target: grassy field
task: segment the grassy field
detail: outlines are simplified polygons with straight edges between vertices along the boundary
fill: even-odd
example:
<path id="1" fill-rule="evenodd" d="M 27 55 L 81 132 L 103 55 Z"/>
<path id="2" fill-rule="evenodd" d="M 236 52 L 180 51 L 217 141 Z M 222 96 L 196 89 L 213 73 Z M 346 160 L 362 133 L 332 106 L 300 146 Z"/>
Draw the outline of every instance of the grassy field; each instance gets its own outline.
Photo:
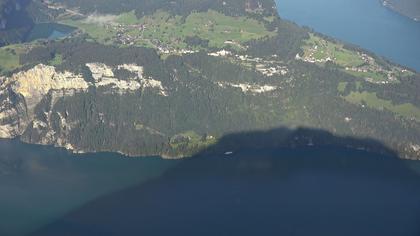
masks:
<path id="1" fill-rule="evenodd" d="M 3 73 L 11 71 L 20 67 L 20 62 L 19 58 L 20 56 L 24 51 L 23 47 L 19 45 L 8 45 L 10 46 L 1 47 L 0 50 L 0 73 Z"/>
<path id="2" fill-rule="evenodd" d="M 60 54 L 56 54 L 52 60 L 50 60 L 48 64 L 52 66 L 56 66 L 62 64 L 63 62 L 63 56 Z"/>
<path id="3" fill-rule="evenodd" d="M 382 73 L 370 71 L 365 72 L 349 71 L 344 71 L 346 72 L 353 75 L 357 77 L 364 78 L 369 78 L 373 80 L 374 81 L 386 81 L 387 79 L 387 75 L 385 75 Z"/>
<path id="4" fill-rule="evenodd" d="M 310 38 L 306 40 L 305 44 L 302 48 L 304 52 L 303 59 L 310 62 L 314 62 L 319 64 L 323 64 L 330 61 L 341 67 L 343 72 L 348 73 L 357 77 L 366 79 L 370 82 L 379 82 L 396 83 L 400 77 L 412 76 L 414 73 L 399 67 L 391 65 L 385 66 L 377 63 L 376 59 L 364 53 L 345 49 L 343 44 L 333 42 L 324 39 L 313 34 L 310 34 Z"/>
<path id="5" fill-rule="evenodd" d="M 116 16 L 110 17 L 105 21 L 102 16 L 97 16 L 98 19 L 93 19 L 93 16 L 86 19 L 76 20 L 67 20 L 60 22 L 81 29 L 97 41 L 104 44 L 115 43 L 118 37 L 128 39 L 131 44 L 142 46 L 154 47 L 163 46 L 173 49 L 185 49 L 189 46 L 183 41 L 188 37 L 197 36 L 205 40 L 209 40 L 209 46 L 221 48 L 229 45 L 236 49 L 241 49 L 241 43 L 267 36 L 273 36 L 277 33 L 268 31 L 262 23 L 256 20 L 243 17 L 232 17 L 213 11 L 193 13 L 183 20 L 181 16 L 174 16 L 162 11 L 137 19 L 133 11 Z"/>
<path id="6" fill-rule="evenodd" d="M 349 102 L 355 104 L 366 104 L 368 107 L 379 110 L 383 110 L 385 109 L 390 111 L 394 113 L 398 116 L 403 117 L 409 119 L 414 119 L 420 122 L 420 109 L 414 105 L 410 103 L 395 105 L 391 101 L 382 99 L 377 97 L 376 93 L 364 92 L 353 92 L 344 98 Z"/>
<path id="7" fill-rule="evenodd" d="M 116 36 L 117 32 L 117 31 L 100 23 L 90 22 L 83 20 L 76 20 L 68 19 L 60 22 L 61 24 L 65 24 L 70 26 L 75 27 L 81 30 L 87 34 L 92 38 L 98 42 L 104 44 L 112 44 L 112 39 Z"/>
<path id="8" fill-rule="evenodd" d="M 123 13 L 118 16 L 116 20 L 117 23 L 127 25 L 137 24 L 139 23 L 139 19 L 136 17 L 135 12 L 136 11 L 132 11 L 124 13 Z"/>
<path id="9" fill-rule="evenodd" d="M 184 29 L 181 16 L 172 16 L 166 12 L 159 11 L 154 14 L 150 16 L 146 16 L 140 19 L 136 20 L 135 15 L 132 13 L 124 14 L 118 18 L 120 22 L 124 22 L 131 24 L 144 25 L 143 32 L 137 29 L 133 29 L 128 31 L 127 35 L 134 38 L 138 38 L 140 39 L 135 41 L 137 45 L 146 46 L 156 46 L 156 44 L 159 44 L 176 49 L 186 48 L 187 45 L 183 42 L 185 36 Z"/>
<path id="10" fill-rule="evenodd" d="M 253 19 L 249 19 L 244 17 L 229 17 L 214 11 L 210 11 L 205 13 L 194 13 L 187 17 L 186 23 L 183 26 L 185 35 L 190 36 L 196 35 L 202 38 L 210 41 L 210 46 L 217 47 L 223 47 L 226 41 L 231 41 L 239 43 L 243 43 L 254 39 L 258 39 L 267 36 L 274 36 L 276 32 L 271 32 L 267 31 L 263 24 Z"/>
<path id="11" fill-rule="evenodd" d="M 310 33 L 310 38 L 306 42 L 303 48 L 304 53 L 304 57 L 309 57 L 313 58 L 317 60 L 325 60 L 328 58 L 332 59 L 335 63 L 343 67 L 356 67 L 361 65 L 365 62 L 363 60 L 357 52 L 344 49 L 343 45 L 328 41 L 321 38 Z"/>
<path id="12" fill-rule="evenodd" d="M 339 82 L 338 87 L 337 86 L 338 91 L 342 93 L 343 92 L 344 92 L 348 84 L 348 82 Z"/>

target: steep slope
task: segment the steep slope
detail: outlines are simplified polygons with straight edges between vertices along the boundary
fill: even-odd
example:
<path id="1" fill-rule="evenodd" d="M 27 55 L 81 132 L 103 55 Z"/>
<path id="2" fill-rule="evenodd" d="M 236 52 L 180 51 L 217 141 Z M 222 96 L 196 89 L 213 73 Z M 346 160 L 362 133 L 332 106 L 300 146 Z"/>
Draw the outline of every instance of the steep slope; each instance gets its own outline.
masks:
<path id="1" fill-rule="evenodd" d="M 59 16 L 60 22 L 79 28 L 79 33 L 65 40 L 2 48 L 7 55 L 14 54 L 18 61 L 17 65 L 4 70 L 0 82 L 0 136 L 4 138 L 19 137 L 26 142 L 55 145 L 79 152 L 114 151 L 133 156 L 158 155 L 171 158 L 188 156 L 218 142 L 218 138 L 230 133 L 254 130 L 265 130 L 281 127 L 291 128 L 306 127 L 325 130 L 337 135 L 378 140 L 399 153 L 402 158 L 420 158 L 420 79 L 419 74 L 407 68 L 392 64 L 370 53 L 309 31 L 281 19 L 276 15 L 273 1 L 244 0 L 208 1 L 141 1 L 144 5 L 130 5 L 137 11 L 125 12 L 129 0 L 118 8 L 91 8 L 96 0 L 86 2 L 77 14 L 73 12 L 70 17 Z M 306 134 L 292 138 L 295 142 L 283 144 L 288 146 L 329 144 L 327 140 Z M 54 4 L 54 9 L 61 8 L 73 11 L 78 1 L 67 1 L 68 6 Z M 372 147 L 349 143 L 354 148 L 372 149 Z M 115 6 L 121 2 L 111 1 Z"/>

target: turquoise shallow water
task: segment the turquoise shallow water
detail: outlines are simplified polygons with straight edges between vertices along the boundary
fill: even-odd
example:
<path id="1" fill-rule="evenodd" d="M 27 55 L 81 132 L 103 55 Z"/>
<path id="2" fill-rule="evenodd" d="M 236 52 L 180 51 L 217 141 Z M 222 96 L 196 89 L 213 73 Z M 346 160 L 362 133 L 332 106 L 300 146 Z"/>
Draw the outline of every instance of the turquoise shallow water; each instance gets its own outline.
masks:
<path id="1" fill-rule="evenodd" d="M 54 30 L 53 31 L 48 37 L 48 39 L 56 39 L 64 37 L 69 34 L 65 33 L 64 33 L 60 31 Z"/>
<path id="2" fill-rule="evenodd" d="M 278 11 L 281 17 L 311 28 L 319 32 L 359 46 L 389 59 L 394 62 L 420 71 L 420 23 L 403 16 L 382 6 L 379 0 L 354 0 L 350 1 L 346 0 L 276 0 Z"/>
<path id="3" fill-rule="evenodd" d="M 62 38 L 68 35 L 75 30 L 75 28 L 65 25 L 54 23 L 39 23 L 41 24 L 36 24 L 32 30 L 27 37 L 26 41 L 31 41 L 39 39 L 51 39 L 49 40 Z"/>

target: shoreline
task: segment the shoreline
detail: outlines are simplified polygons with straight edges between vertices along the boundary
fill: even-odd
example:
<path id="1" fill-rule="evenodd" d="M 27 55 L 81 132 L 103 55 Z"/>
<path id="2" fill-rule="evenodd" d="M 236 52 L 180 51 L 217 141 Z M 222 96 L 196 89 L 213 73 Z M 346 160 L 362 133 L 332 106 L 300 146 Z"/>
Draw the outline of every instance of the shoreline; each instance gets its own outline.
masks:
<path id="1" fill-rule="evenodd" d="M 391 3 L 386 0 L 380 0 L 381 5 L 386 8 L 400 15 L 416 22 L 420 22 L 420 17 L 413 16 L 402 11 L 397 8 Z"/>
<path id="2" fill-rule="evenodd" d="M 18 137 L 14 138 L 0 138 L 0 142 L 3 141 L 10 141 L 19 142 L 22 144 L 50 148 L 65 151 L 73 155 L 77 158 L 89 158 L 88 155 L 92 155 L 104 153 L 113 154 L 119 155 L 122 158 L 134 159 L 141 158 L 158 158 L 164 160 L 179 160 L 191 158 L 196 156 L 207 155 L 216 155 L 225 156 L 230 152 L 235 153 L 240 150 L 228 151 L 220 150 L 206 151 L 202 151 L 188 155 L 178 154 L 180 155 L 172 155 L 165 153 L 149 155 L 135 155 L 122 152 L 124 151 L 110 150 L 103 150 L 99 151 L 85 150 L 77 149 L 70 145 L 65 145 L 63 146 L 55 144 L 32 143 L 22 140 Z M 309 143 L 311 144 L 301 145 L 295 144 L 275 146 L 260 147 L 250 148 L 255 150 L 274 149 L 295 149 L 297 150 L 303 148 L 322 148 L 329 147 L 340 148 L 357 151 L 362 151 L 368 153 L 382 155 L 393 155 L 385 150 L 379 150 L 374 147 L 369 147 L 369 145 L 363 146 L 352 145 L 326 144 L 317 144 Z M 408 152 L 404 153 L 397 151 L 393 150 L 397 158 L 403 160 L 420 161 L 420 157 L 410 156 Z"/>

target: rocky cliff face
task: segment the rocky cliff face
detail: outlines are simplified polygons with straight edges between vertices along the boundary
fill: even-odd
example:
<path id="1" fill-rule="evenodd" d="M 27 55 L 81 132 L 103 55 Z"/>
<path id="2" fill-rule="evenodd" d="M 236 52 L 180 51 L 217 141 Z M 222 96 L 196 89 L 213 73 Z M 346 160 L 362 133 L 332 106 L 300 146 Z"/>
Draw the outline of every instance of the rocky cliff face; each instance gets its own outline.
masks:
<path id="1" fill-rule="evenodd" d="M 10 138 L 15 137 L 21 134 L 25 129 L 28 123 L 28 119 L 26 111 L 26 107 L 24 98 L 18 94 L 9 87 L 2 85 L 0 87 L 0 101 L 1 99 L 0 108 L 0 138 Z M 4 83 L 4 81 L 0 82 Z"/>
<path id="2" fill-rule="evenodd" d="M 29 124 L 31 123 L 34 116 L 35 108 L 49 91 L 57 91 L 61 90 L 65 95 L 66 91 L 79 90 L 88 89 L 88 84 L 84 79 L 77 75 L 67 72 L 57 72 L 54 67 L 41 65 L 39 65 L 29 70 L 17 73 L 10 77 L 1 77 L 0 93 L 2 97 L 2 101 L 0 116 L 0 131 L 1 129 L 0 137 L 5 138 L 11 138 L 22 134 Z"/>
<path id="3" fill-rule="evenodd" d="M 40 64 L 28 69 L 0 78 L 1 105 L 0 110 L 0 138 L 18 138 L 29 143 L 53 145 L 66 148 L 76 152 L 91 152 L 108 151 L 119 152 L 132 156 L 142 156 L 159 155 L 167 157 L 179 157 L 188 155 L 215 142 L 217 138 L 227 132 L 234 132 L 243 130 L 269 128 L 279 126 L 281 121 L 276 115 L 265 112 L 272 102 L 281 103 L 283 99 L 277 99 L 278 91 L 286 81 L 272 78 L 272 73 L 267 74 L 265 67 L 260 64 L 255 72 L 236 66 L 237 74 L 231 78 L 202 72 L 198 65 L 192 65 L 195 57 L 190 55 L 182 59 L 178 57 L 166 60 L 166 67 L 159 68 L 159 73 L 150 69 L 150 65 L 141 65 L 133 63 L 115 64 L 110 65 L 102 62 L 87 61 L 83 62 L 83 74 L 59 69 L 57 67 Z M 221 57 L 210 53 L 201 56 L 213 62 Z M 241 101 L 245 97 L 251 105 L 242 106 Z M 282 74 L 273 69 L 278 76 L 287 76 L 286 68 Z M 208 67 L 204 70 L 216 71 Z M 268 116 L 262 120 L 257 117 Z M 261 101 L 264 96 L 267 100 Z"/>
<path id="4" fill-rule="evenodd" d="M 0 77 L 0 138 L 12 138 L 23 135 L 26 131 L 31 130 L 31 137 L 25 137 L 26 141 L 43 144 L 52 144 L 70 149 L 75 149 L 69 142 L 69 132 L 76 123 L 67 122 L 66 116 L 70 115 L 66 112 L 60 113 L 61 112 L 52 113 L 52 109 L 57 101 L 61 98 L 72 96 L 77 93 L 84 93 L 90 88 L 106 88 L 112 93 L 124 94 L 147 88 L 151 89 L 161 96 L 166 96 L 166 92 L 160 81 L 150 78 L 143 78 L 143 67 L 133 64 L 127 64 L 111 67 L 101 63 L 89 63 L 85 65 L 89 68 L 94 81 L 86 81 L 81 74 L 77 74 L 67 71 L 58 71 L 55 67 L 40 64 L 30 69 L 14 74 L 9 77 Z M 113 70 L 125 70 L 133 75 L 131 78 L 119 79 L 115 77 Z M 53 122 L 52 116 L 58 116 L 58 126 Z M 47 107 L 47 110 L 43 109 L 43 114 L 39 114 L 39 106 Z"/>

